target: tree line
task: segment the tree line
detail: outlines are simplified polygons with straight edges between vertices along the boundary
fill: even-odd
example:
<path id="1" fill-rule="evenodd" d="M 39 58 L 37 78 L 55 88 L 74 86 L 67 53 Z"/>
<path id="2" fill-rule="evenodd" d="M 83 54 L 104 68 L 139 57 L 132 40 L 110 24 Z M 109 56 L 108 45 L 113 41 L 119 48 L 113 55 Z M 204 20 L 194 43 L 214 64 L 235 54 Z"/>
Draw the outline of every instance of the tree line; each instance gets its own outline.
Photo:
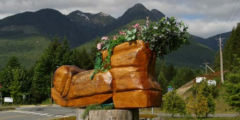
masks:
<path id="1" fill-rule="evenodd" d="M 89 53 L 85 47 L 81 48 L 71 49 L 67 39 L 66 38 L 62 39 L 55 37 L 52 42 L 50 42 L 48 46 L 32 68 L 27 69 L 21 65 L 18 59 L 14 56 L 9 59 L 3 68 L 0 72 L 0 85 L 2 85 L 1 89 L 3 97 L 12 97 L 15 104 L 21 104 L 24 102 L 25 104 L 36 103 L 41 103 L 46 101 L 50 101 L 51 94 L 51 82 L 54 72 L 59 66 L 64 65 L 74 65 L 82 69 L 90 70 L 94 68 L 95 57 L 97 50 L 95 46 L 89 47 L 90 51 Z M 158 64 L 156 64 L 156 73 L 157 81 L 161 86 L 164 95 L 167 91 L 167 87 L 170 85 L 174 87 L 174 88 L 178 88 L 187 82 L 193 79 L 198 75 L 202 74 L 202 70 L 193 70 L 189 68 L 178 68 L 172 65 L 173 64 L 168 65 L 163 61 L 158 60 Z M 24 100 L 23 95 L 26 95 Z"/>
<path id="2" fill-rule="evenodd" d="M 159 83 L 162 89 L 162 93 L 164 94 L 167 93 L 168 86 L 172 86 L 175 90 L 176 89 L 180 87 L 190 81 L 194 79 L 195 79 L 195 77 L 203 74 L 203 71 L 199 69 L 193 69 L 185 67 L 181 67 L 181 68 L 175 66 L 171 64 L 167 65 L 164 61 L 161 61 L 160 64 L 157 64 L 156 67 L 157 82 Z"/>
<path id="3" fill-rule="evenodd" d="M 52 42 L 51 42 L 43 53 L 39 58 L 35 65 L 29 69 L 22 66 L 17 57 L 13 56 L 9 59 L 3 68 L 0 72 L 0 84 L 1 86 L 0 91 L 2 91 L 2 97 L 12 97 L 14 100 L 14 104 L 23 104 L 23 102 L 26 104 L 41 103 L 47 100 L 50 101 L 51 94 L 51 80 L 54 72 L 59 66 L 64 65 L 74 65 L 86 70 L 93 69 L 94 61 L 95 54 L 97 50 L 95 47 L 91 47 L 91 53 L 87 52 L 86 48 L 76 49 L 71 49 L 67 39 L 66 38 L 62 39 L 57 37 L 55 37 Z"/>

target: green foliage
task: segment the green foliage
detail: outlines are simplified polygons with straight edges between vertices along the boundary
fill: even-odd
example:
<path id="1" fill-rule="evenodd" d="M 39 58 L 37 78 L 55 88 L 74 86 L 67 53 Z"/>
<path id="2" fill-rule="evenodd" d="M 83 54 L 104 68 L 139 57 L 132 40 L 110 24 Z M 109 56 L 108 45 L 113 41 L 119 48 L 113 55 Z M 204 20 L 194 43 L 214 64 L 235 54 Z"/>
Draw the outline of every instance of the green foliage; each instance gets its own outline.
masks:
<path id="1" fill-rule="evenodd" d="M 225 46 L 223 50 L 224 66 L 224 67 L 228 69 L 232 69 L 231 65 L 234 63 L 234 59 L 233 55 L 236 54 L 238 56 L 240 56 L 240 41 L 239 43 L 240 39 L 240 23 L 238 23 L 236 28 L 233 28 L 229 39 L 226 42 Z"/>
<path id="2" fill-rule="evenodd" d="M 208 102 L 207 98 L 203 95 L 202 94 L 198 94 L 195 96 L 191 95 L 188 99 L 187 97 L 187 103 L 186 108 L 188 113 L 191 114 L 193 113 L 197 116 L 195 117 L 205 116 L 209 111 Z"/>
<path id="3" fill-rule="evenodd" d="M 124 42 L 125 40 L 124 36 L 121 36 L 119 37 L 115 40 L 111 40 L 109 41 L 107 40 L 103 41 L 104 45 L 103 43 L 103 49 L 107 49 L 107 52 L 108 54 L 104 60 L 102 60 L 102 55 L 100 50 L 96 55 L 96 57 L 94 67 L 95 70 L 93 76 L 92 74 L 91 79 L 93 79 L 94 75 L 99 72 L 102 71 L 100 72 L 105 72 L 110 69 L 111 69 L 111 59 L 113 48 L 118 45 Z M 100 62 L 101 60 L 101 64 L 99 64 Z"/>
<path id="4" fill-rule="evenodd" d="M 73 54 L 75 61 L 74 65 L 75 65 L 82 69 L 88 70 L 93 69 L 94 62 L 94 58 L 92 57 L 91 53 L 88 53 L 85 48 L 84 46 L 83 48 L 77 49 L 76 48 L 73 52 Z"/>
<path id="5" fill-rule="evenodd" d="M 168 93 L 167 92 L 168 82 L 164 75 L 165 74 L 161 71 L 158 76 L 157 79 L 157 81 L 160 85 L 162 90 L 162 94 Z"/>
<path id="6" fill-rule="evenodd" d="M 14 100 L 14 103 L 21 103 L 22 99 L 23 98 L 21 98 L 23 94 L 22 95 L 21 87 L 25 85 L 23 84 L 22 83 L 22 82 L 25 77 L 25 75 L 26 75 L 24 70 L 18 69 L 13 69 L 13 79 L 10 83 L 9 88 L 11 96 Z"/>
<path id="7" fill-rule="evenodd" d="M 236 66 L 232 66 L 232 70 L 231 72 L 227 74 L 227 79 L 225 83 L 227 95 L 227 103 L 234 109 L 238 112 L 240 113 L 240 58 L 234 58 L 236 64 L 234 65 Z"/>
<path id="8" fill-rule="evenodd" d="M 136 36 L 137 32 L 137 28 L 132 29 L 134 30 L 129 30 L 127 31 L 127 35 L 125 37 L 126 41 L 131 41 L 136 39 L 137 37 Z"/>
<path id="9" fill-rule="evenodd" d="M 207 99 L 207 100 L 209 111 L 206 115 L 207 118 L 208 114 L 214 114 L 215 112 L 216 104 L 213 97 L 211 96 L 213 95 L 209 95 Z"/>
<path id="10" fill-rule="evenodd" d="M 198 117 L 203 116 L 207 117 L 209 113 L 210 114 L 214 114 L 215 112 L 216 104 L 214 100 L 218 95 L 219 91 L 217 87 L 212 85 L 210 86 L 206 83 L 208 82 L 203 81 L 203 82 L 196 84 L 195 83 L 192 90 L 192 94 L 188 99 L 187 106 L 187 110 L 189 113 L 193 113 Z"/>
<path id="11" fill-rule="evenodd" d="M 176 91 L 172 91 L 168 93 L 163 96 L 163 108 L 164 112 L 172 114 L 172 116 L 173 118 L 175 113 L 176 114 L 185 115 L 186 111 L 185 112 L 186 105 L 184 101 L 181 97 L 176 94 Z"/>
<path id="12" fill-rule="evenodd" d="M 207 82 L 204 81 L 197 84 L 194 84 L 192 90 L 192 94 L 195 95 L 199 93 L 204 95 L 205 97 L 212 96 L 214 98 L 218 97 L 219 93 L 219 88 L 216 86 L 210 85 L 210 87 L 207 83 Z"/>
<path id="13" fill-rule="evenodd" d="M 174 67 L 172 64 L 168 65 L 167 66 L 165 62 L 161 60 L 162 61 L 157 61 L 156 66 L 156 75 L 158 76 L 157 80 L 161 87 L 163 91 L 163 94 L 165 94 L 167 89 L 167 86 L 171 85 L 172 86 L 176 89 L 177 89 L 188 82 L 195 78 L 196 76 L 201 75 L 202 75 L 202 71 L 199 69 L 191 70 L 193 69 L 187 68 L 180 68 Z"/>
<path id="14" fill-rule="evenodd" d="M 14 103 L 17 104 L 22 103 L 22 95 L 30 94 L 29 93 L 29 89 L 31 86 L 31 80 L 29 76 L 28 77 L 28 73 L 23 67 L 22 69 L 21 65 L 18 60 L 19 59 L 14 56 L 8 60 L 8 61 L 6 65 L 0 73 L 0 83 L 2 86 L 1 90 L 2 92 L 2 96 L 5 97 L 10 97 L 10 96 L 14 99 Z"/>
<path id="15" fill-rule="evenodd" d="M 182 86 L 183 85 L 196 77 L 196 76 L 193 71 L 189 68 L 178 68 L 175 76 L 173 76 L 173 78 L 171 82 L 170 81 L 170 85 L 174 86 L 174 88 L 178 88 Z"/>
<path id="16" fill-rule="evenodd" d="M 189 44 L 188 40 L 189 34 L 188 36 L 187 30 L 188 28 L 182 23 L 177 23 L 175 18 L 173 17 L 169 19 L 165 18 L 162 18 L 159 22 L 155 22 L 150 25 L 150 28 L 148 25 L 148 20 L 147 22 L 147 26 L 139 26 L 139 24 L 138 23 L 133 26 L 127 30 L 123 30 L 119 31 L 119 36 L 114 36 L 110 41 L 108 37 L 103 37 L 101 43 L 97 44 L 98 50 L 107 50 L 108 54 L 104 59 L 101 66 L 100 66 L 95 70 L 94 74 L 101 71 L 104 72 L 110 69 L 111 67 L 111 59 L 113 48 L 118 45 L 124 42 L 137 40 L 138 39 L 142 40 L 146 43 L 149 43 L 150 49 L 154 51 L 161 59 L 165 55 L 171 52 L 176 50 L 180 47 L 185 44 Z"/>
<path id="17" fill-rule="evenodd" d="M 14 71 L 20 69 L 21 67 L 21 66 L 18 60 L 15 56 L 12 56 L 7 62 L 5 66 L 1 72 L 0 73 L 0 85 L 2 85 L 1 92 L 2 90 L 2 96 L 6 96 L 10 97 L 11 96 L 10 91 L 11 91 L 10 88 L 11 82 L 14 81 Z"/>
<path id="18" fill-rule="evenodd" d="M 213 64 L 213 68 L 215 71 L 219 71 L 220 69 L 220 55 L 219 51 L 218 51 L 215 56 L 215 58 Z M 224 64 L 224 66 L 225 66 L 225 65 Z"/>
<path id="19" fill-rule="evenodd" d="M 14 56 L 12 56 L 7 62 L 6 66 L 12 68 L 12 69 L 21 68 L 21 64 L 19 62 L 18 58 Z"/>
<path id="20" fill-rule="evenodd" d="M 183 45 L 187 45 L 189 44 L 188 37 L 189 39 L 189 35 L 187 32 L 188 27 L 182 22 L 180 23 L 178 23 L 174 17 L 168 18 L 163 17 L 162 19 L 157 22 L 153 22 L 145 31 L 144 29 L 141 36 L 144 41 L 150 44 L 150 48 L 157 53 L 157 55 L 161 58 L 163 58 L 163 56 L 172 52 L 173 51 L 175 51 Z"/>
<path id="21" fill-rule="evenodd" d="M 43 52 L 43 51 L 47 46 L 48 42 L 49 44 L 49 39 L 46 37 L 42 35 L 35 34 L 33 35 L 17 36 L 13 37 L 13 36 L 6 38 L 1 38 L 0 36 L 0 64 L 2 68 L 3 68 L 6 63 L 12 56 L 16 56 L 19 60 L 19 61 L 22 65 L 24 67 L 27 69 L 28 69 L 34 66 L 36 62 L 39 57 Z"/>
<path id="22" fill-rule="evenodd" d="M 39 103 L 44 100 L 48 97 L 50 97 L 50 91 L 51 81 L 51 77 L 54 71 L 58 66 L 65 65 L 72 65 L 74 62 L 72 52 L 66 39 L 66 37 L 61 43 L 59 38 L 55 37 L 53 41 L 49 45 L 40 58 L 36 64 L 36 67 L 35 67 L 33 80 L 32 87 L 31 91 L 35 100 L 36 103 Z"/>
<path id="23" fill-rule="evenodd" d="M 47 100 L 42 101 L 41 105 L 42 104 L 51 104 L 51 99 L 49 98 L 45 99 Z"/>

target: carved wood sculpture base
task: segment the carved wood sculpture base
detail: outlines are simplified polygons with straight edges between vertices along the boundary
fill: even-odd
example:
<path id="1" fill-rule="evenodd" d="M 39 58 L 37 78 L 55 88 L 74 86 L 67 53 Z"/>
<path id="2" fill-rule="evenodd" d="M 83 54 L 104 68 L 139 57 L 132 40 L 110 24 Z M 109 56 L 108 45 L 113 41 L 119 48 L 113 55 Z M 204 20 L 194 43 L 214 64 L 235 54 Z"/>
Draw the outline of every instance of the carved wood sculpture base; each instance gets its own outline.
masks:
<path id="1" fill-rule="evenodd" d="M 84 110 L 82 109 L 77 109 L 76 112 L 76 120 L 139 120 L 139 110 L 137 109 L 118 110 L 117 109 L 107 110 L 92 110 L 88 113 L 90 114 L 84 118 L 81 117 L 82 113 L 83 115 Z"/>

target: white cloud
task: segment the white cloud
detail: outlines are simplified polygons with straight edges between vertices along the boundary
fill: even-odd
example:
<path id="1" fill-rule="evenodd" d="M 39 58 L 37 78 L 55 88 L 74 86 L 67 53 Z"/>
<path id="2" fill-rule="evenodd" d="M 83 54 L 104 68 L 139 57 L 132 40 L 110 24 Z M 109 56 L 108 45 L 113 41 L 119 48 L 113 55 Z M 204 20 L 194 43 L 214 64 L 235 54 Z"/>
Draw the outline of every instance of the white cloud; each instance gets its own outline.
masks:
<path id="1" fill-rule="evenodd" d="M 122 15 L 127 9 L 131 7 L 137 3 L 141 3 L 150 10 L 153 9 L 157 9 L 163 13 L 167 16 L 175 16 L 179 20 L 183 21 L 189 25 L 189 32 L 196 35 L 204 38 L 223 32 L 229 31 L 239 22 L 240 18 L 240 0 L 0 0 L 0 19 L 1 19 L 7 16 L 22 12 L 29 11 L 36 11 L 40 9 L 47 8 L 52 8 L 58 10 L 64 14 L 68 14 L 73 11 L 78 10 L 85 12 L 95 13 L 102 12 L 109 14 L 116 18 Z M 226 30 L 222 28 L 225 24 Z M 229 19 L 230 13 L 231 15 L 230 19 Z M 233 13 L 231 13 L 233 9 Z M 222 31 L 218 29 L 222 29 Z"/>
<path id="2" fill-rule="evenodd" d="M 234 26 L 236 26 L 236 23 L 239 21 L 234 21 L 230 23 L 227 26 L 226 22 L 222 21 L 215 20 L 206 22 L 207 21 L 204 21 L 200 19 L 193 20 L 185 19 L 182 21 L 185 23 L 189 26 L 189 32 L 194 35 L 201 36 L 204 38 L 207 38 L 217 34 L 226 32 L 231 31 Z"/>

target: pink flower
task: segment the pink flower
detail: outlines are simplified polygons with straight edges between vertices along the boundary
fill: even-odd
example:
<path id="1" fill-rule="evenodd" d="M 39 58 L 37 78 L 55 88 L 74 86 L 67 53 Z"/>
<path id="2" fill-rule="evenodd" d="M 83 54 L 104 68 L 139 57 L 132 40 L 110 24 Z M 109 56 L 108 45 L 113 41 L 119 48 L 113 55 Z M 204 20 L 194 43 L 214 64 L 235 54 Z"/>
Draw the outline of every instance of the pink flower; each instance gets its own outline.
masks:
<path id="1" fill-rule="evenodd" d="M 125 35 L 127 34 L 123 31 L 119 31 L 119 34 L 121 35 Z"/>
<path id="2" fill-rule="evenodd" d="M 98 43 L 97 45 L 97 49 L 100 50 L 101 50 L 102 46 L 103 43 Z"/>
<path id="3" fill-rule="evenodd" d="M 109 40 L 109 38 L 105 36 L 104 36 L 100 39 L 103 40 Z"/>
<path id="4" fill-rule="evenodd" d="M 116 40 L 117 38 L 117 36 L 115 36 L 114 35 L 113 40 Z"/>
<path id="5" fill-rule="evenodd" d="M 135 28 L 138 28 L 139 27 L 139 23 L 136 24 L 132 26 Z"/>

